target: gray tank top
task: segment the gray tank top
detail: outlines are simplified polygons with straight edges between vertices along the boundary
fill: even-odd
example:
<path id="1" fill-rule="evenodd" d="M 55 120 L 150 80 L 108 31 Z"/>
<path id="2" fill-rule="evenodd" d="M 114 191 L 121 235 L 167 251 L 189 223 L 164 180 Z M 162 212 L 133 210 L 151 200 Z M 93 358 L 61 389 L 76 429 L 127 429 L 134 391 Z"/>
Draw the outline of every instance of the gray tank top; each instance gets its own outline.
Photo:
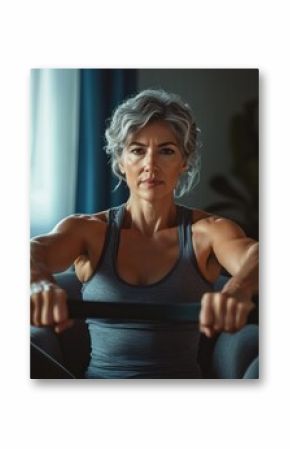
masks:
<path id="1" fill-rule="evenodd" d="M 91 356 L 85 377 L 90 378 L 201 378 L 201 374 L 197 359 L 199 340 L 200 335 L 197 323 L 180 323 L 176 324 L 141 321 L 134 321 L 95 319 L 88 319 L 87 322 L 91 340 Z M 203 293 L 213 290 L 212 285 L 204 279 L 198 269 L 192 245 L 192 210 L 177 204 L 177 218 L 179 242 L 179 256 L 173 268 L 159 281 L 153 284 L 142 286 L 132 285 L 121 279 L 116 268 L 119 239 L 126 205 L 122 204 L 109 210 L 109 222 L 102 254 L 94 274 L 89 281 L 83 284 L 82 292 L 83 300 L 120 302 L 121 301 L 165 303 L 188 303 L 199 302 Z"/>

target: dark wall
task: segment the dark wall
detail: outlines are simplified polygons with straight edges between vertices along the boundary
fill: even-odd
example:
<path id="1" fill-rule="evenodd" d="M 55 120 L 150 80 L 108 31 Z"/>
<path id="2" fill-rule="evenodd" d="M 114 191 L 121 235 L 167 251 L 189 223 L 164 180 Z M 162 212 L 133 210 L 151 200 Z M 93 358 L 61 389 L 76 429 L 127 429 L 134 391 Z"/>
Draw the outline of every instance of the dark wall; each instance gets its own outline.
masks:
<path id="1" fill-rule="evenodd" d="M 228 174 L 231 170 L 232 162 L 232 154 L 230 144 L 230 119 L 237 113 L 241 113 L 246 102 L 258 96 L 258 71 L 249 69 L 140 69 L 138 73 L 138 89 L 144 89 L 150 87 L 160 87 L 181 95 L 191 106 L 196 117 L 198 125 L 201 130 L 201 139 L 203 144 L 201 181 L 195 192 L 185 201 L 198 207 L 205 207 L 217 199 L 217 195 L 209 186 L 209 178 L 218 173 Z"/>
<path id="2" fill-rule="evenodd" d="M 257 69 L 139 69 L 138 74 L 138 89 L 153 88 L 161 88 L 178 94 L 192 107 L 198 126 L 201 130 L 202 152 L 202 163 L 200 184 L 193 191 L 179 202 L 192 207 L 206 209 L 224 216 L 228 216 L 247 228 L 256 227 L 257 224 L 245 223 L 249 214 L 248 205 L 236 203 L 234 207 L 225 206 L 225 210 L 217 207 L 215 211 L 215 205 L 227 202 L 232 193 L 218 182 L 211 182 L 218 176 L 231 182 L 233 190 L 237 189 L 242 198 L 242 203 L 248 198 L 256 205 L 258 198 L 258 179 L 256 179 L 256 190 L 251 189 L 253 183 L 246 174 L 244 180 L 236 174 L 236 168 L 242 165 L 252 178 L 258 177 L 258 135 L 252 137 L 253 133 L 258 133 L 258 109 L 259 73 Z M 249 231 L 255 234 L 257 230 Z M 251 102 L 255 110 L 254 114 Z"/>

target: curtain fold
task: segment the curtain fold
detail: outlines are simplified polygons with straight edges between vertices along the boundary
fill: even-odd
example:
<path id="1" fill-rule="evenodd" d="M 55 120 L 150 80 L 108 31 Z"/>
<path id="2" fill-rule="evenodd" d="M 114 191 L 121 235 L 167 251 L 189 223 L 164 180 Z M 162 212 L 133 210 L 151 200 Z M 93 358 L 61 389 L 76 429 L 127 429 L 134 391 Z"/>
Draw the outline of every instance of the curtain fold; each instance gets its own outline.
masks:
<path id="1" fill-rule="evenodd" d="M 74 213 L 77 175 L 78 137 L 79 109 L 79 69 L 32 69 L 30 78 L 31 86 L 31 106 L 30 110 L 31 116 L 30 145 L 31 149 L 30 198 L 31 236 L 49 232 L 61 219 L 70 214 Z"/>
<path id="2" fill-rule="evenodd" d="M 30 198 L 31 236 L 47 233 L 63 218 L 74 213 L 93 213 L 119 204 L 127 200 L 128 194 L 127 187 L 123 184 L 114 192 L 112 192 L 118 181 L 112 174 L 108 158 L 103 148 L 105 143 L 104 136 L 106 125 L 106 119 L 110 117 L 115 107 L 127 96 L 136 92 L 137 70 L 131 69 L 32 69 L 31 74 L 31 108 L 30 155 L 31 159 Z"/>
<path id="3" fill-rule="evenodd" d="M 129 95 L 136 92 L 137 76 L 137 71 L 133 69 L 81 69 L 80 74 L 80 108 L 79 141 L 78 173 L 75 212 L 80 213 L 93 213 L 120 204 L 128 199 L 128 190 L 124 183 L 113 193 L 113 190 L 117 183 L 117 179 L 112 174 L 108 157 L 103 149 L 105 144 L 104 135 L 106 127 L 106 121 L 111 115 L 116 106 Z"/>

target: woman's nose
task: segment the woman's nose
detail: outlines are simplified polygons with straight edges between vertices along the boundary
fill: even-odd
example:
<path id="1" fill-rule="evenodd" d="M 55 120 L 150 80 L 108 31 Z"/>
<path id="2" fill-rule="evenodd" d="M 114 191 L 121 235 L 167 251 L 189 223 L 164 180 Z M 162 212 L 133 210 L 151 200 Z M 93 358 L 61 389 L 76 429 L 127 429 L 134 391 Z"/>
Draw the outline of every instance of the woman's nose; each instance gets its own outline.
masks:
<path id="1" fill-rule="evenodd" d="M 156 156 L 153 151 L 151 151 L 146 154 L 145 163 L 145 169 L 148 173 L 148 171 L 153 171 L 157 169 L 157 163 Z"/>

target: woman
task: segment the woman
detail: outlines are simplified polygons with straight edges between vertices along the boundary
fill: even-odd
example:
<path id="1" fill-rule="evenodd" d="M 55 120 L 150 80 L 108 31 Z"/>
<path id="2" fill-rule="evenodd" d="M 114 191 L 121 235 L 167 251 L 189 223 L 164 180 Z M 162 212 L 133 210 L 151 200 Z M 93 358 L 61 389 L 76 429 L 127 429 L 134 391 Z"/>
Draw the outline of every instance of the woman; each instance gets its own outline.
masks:
<path id="1" fill-rule="evenodd" d="M 221 331 L 235 332 L 246 324 L 248 315 L 254 306 L 252 300 L 258 286 L 258 243 L 245 236 L 244 232 L 230 220 L 210 215 L 201 210 L 185 208 L 176 204 L 175 196 L 192 188 L 198 174 L 199 157 L 197 139 L 198 130 L 190 109 L 178 96 L 159 90 L 146 90 L 117 107 L 106 133 L 106 150 L 111 158 L 113 172 L 127 183 L 130 192 L 128 202 L 110 210 L 91 215 L 76 215 L 68 217 L 58 224 L 52 233 L 32 239 L 32 281 L 31 308 L 32 324 L 39 326 L 53 326 L 57 333 L 72 325 L 66 306 L 66 293 L 55 284 L 53 273 L 63 271 L 74 263 L 77 276 L 83 284 L 83 300 L 135 301 L 160 303 L 201 301 L 200 323 L 196 324 L 165 325 L 160 323 L 136 321 L 87 320 L 91 339 L 91 359 L 84 377 L 91 378 L 165 377 L 182 378 L 200 378 L 201 374 L 197 361 L 197 354 L 200 332 L 210 337 Z M 213 292 L 212 285 L 219 275 L 223 266 L 232 276 L 221 292 Z"/>

